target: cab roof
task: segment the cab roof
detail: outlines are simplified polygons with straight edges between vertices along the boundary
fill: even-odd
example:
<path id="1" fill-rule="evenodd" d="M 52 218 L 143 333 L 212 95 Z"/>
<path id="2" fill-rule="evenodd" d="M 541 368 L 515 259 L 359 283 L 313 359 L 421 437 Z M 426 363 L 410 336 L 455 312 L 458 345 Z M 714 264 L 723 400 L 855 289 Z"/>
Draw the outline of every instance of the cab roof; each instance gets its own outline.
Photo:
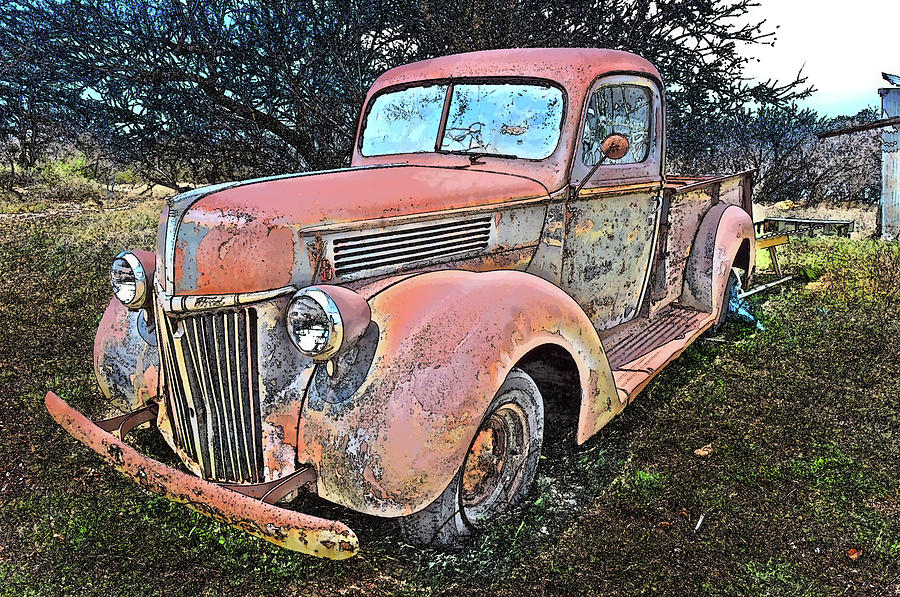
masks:
<path id="1" fill-rule="evenodd" d="M 570 91 L 584 89 L 600 75 L 621 72 L 647 75 L 661 82 L 661 76 L 652 63 L 632 53 L 617 50 L 586 48 L 523 48 L 479 51 L 452 55 L 421 61 L 388 70 L 375 81 L 369 93 L 369 97 L 383 88 L 425 80 L 463 78 L 494 77 L 522 77 L 546 79 L 557 82 Z"/>

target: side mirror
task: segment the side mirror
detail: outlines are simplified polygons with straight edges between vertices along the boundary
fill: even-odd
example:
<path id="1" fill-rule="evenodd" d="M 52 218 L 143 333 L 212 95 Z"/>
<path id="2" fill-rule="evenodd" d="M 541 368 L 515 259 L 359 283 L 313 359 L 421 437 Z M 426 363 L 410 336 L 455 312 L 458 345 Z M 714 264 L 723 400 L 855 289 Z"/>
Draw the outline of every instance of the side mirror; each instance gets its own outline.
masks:
<path id="1" fill-rule="evenodd" d="M 600 158 L 578 185 L 575 189 L 574 196 L 578 196 L 588 180 L 592 178 L 604 161 L 608 159 L 613 160 L 618 160 L 625 156 L 628 152 L 630 145 L 628 139 L 623 135 L 614 133 L 605 138 L 601 145 L 602 154 Z"/>
<path id="2" fill-rule="evenodd" d="M 601 145 L 602 151 L 606 158 L 613 160 L 617 160 L 622 158 L 628 153 L 630 145 L 628 139 L 623 135 L 614 133 L 605 138 Z"/>

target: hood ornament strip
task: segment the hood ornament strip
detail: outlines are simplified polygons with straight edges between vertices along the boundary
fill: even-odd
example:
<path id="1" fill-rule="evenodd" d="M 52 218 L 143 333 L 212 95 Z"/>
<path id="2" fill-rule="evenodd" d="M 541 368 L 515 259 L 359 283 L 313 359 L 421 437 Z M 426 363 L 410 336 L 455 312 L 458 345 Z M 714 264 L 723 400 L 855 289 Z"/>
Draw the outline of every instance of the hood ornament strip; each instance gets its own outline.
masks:
<path id="1" fill-rule="evenodd" d="M 297 288 L 293 285 L 270 290 L 232 294 L 176 296 L 167 294 L 157 280 L 155 284 L 157 292 L 157 299 L 164 312 L 177 313 L 206 310 L 220 308 L 237 307 L 270 300 L 296 292 Z"/>

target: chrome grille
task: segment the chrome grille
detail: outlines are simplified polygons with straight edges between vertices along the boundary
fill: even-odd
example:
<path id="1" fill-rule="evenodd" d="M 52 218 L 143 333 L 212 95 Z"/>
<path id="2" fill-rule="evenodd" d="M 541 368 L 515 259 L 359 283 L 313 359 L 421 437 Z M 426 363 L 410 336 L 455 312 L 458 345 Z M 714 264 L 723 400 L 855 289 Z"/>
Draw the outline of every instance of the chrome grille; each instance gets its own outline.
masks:
<path id="1" fill-rule="evenodd" d="M 157 309 L 157 318 L 165 387 L 175 440 L 187 456 L 199 464 L 205 477 L 210 480 L 262 483 L 262 463 L 257 321 L 256 309 L 249 308 L 235 311 L 208 312 L 184 317 L 170 317 Z"/>
<path id="2" fill-rule="evenodd" d="M 447 222 L 391 230 L 336 239 L 333 241 L 335 274 L 339 276 L 392 266 L 399 266 L 415 262 L 461 255 L 469 252 L 486 250 L 489 241 L 492 216 L 463 221 Z"/>

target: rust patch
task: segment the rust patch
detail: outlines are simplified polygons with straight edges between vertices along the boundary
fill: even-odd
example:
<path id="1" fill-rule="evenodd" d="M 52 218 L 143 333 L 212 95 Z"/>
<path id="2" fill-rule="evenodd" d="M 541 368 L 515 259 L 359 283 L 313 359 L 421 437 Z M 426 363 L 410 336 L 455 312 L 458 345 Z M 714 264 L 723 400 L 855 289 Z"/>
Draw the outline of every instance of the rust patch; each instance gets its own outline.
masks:
<path id="1" fill-rule="evenodd" d="M 620 188 L 621 193 L 613 193 L 608 189 L 598 189 L 604 193 L 601 198 L 595 198 L 586 191 L 578 199 L 567 204 L 567 228 L 563 264 L 562 288 L 583 306 L 596 329 L 605 330 L 627 321 L 637 316 L 646 285 L 656 227 L 656 199 L 649 187 L 640 194 L 634 193 L 633 186 Z"/>
<path id="2" fill-rule="evenodd" d="M 105 311 L 97 331 L 94 344 L 94 370 L 101 390 L 115 407 L 124 412 L 134 411 L 158 396 L 159 372 L 159 356 L 157 348 L 142 337 L 139 327 L 145 325 L 145 332 L 149 337 L 153 332 L 153 323 L 143 324 L 140 319 L 144 316 L 142 311 L 130 311 L 114 297 Z"/>
<path id="3" fill-rule="evenodd" d="M 323 257 L 321 260 L 321 263 L 319 267 L 319 278 L 324 282 L 331 282 L 334 278 L 334 269 L 332 264 L 327 258 Z"/>
<path id="4" fill-rule="evenodd" d="M 205 227 L 207 232 L 193 249 L 196 262 L 197 278 L 190 290 L 202 293 L 234 293 L 281 287 L 291 283 L 294 260 L 294 232 L 289 228 L 275 225 L 262 219 L 236 216 L 232 213 L 222 211 L 205 214 L 201 217 L 199 212 L 191 213 L 195 223 Z"/>

